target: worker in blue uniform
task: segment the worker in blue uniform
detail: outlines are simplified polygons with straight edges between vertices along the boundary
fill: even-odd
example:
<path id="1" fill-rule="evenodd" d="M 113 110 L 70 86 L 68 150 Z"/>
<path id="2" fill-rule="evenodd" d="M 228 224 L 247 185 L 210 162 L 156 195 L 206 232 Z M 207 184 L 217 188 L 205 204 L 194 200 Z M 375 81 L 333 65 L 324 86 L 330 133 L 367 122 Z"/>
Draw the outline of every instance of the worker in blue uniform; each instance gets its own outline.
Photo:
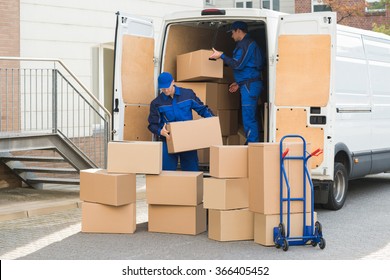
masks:
<path id="1" fill-rule="evenodd" d="M 229 32 L 232 32 L 232 39 L 236 42 L 236 46 L 233 52 L 233 58 L 229 57 L 224 53 L 213 48 L 213 54 L 209 57 L 212 59 L 217 59 L 221 58 L 225 64 L 232 68 L 234 76 L 235 82 L 229 86 L 229 91 L 232 93 L 236 93 L 239 89 L 241 94 L 242 117 L 244 129 L 246 136 L 246 143 L 253 142 L 259 142 L 259 126 L 257 110 L 258 101 L 263 87 L 263 83 L 261 77 L 261 73 L 264 63 L 264 58 L 260 49 L 255 41 L 251 39 L 248 33 L 248 27 L 246 23 L 241 21 L 236 21 L 231 26 Z"/>
<path id="2" fill-rule="evenodd" d="M 160 139 L 163 143 L 163 170 L 176 170 L 178 165 L 178 160 L 180 160 L 181 170 L 186 171 L 199 171 L 197 150 L 169 154 L 166 141 L 170 137 L 169 132 L 165 126 L 169 123 L 179 121 L 187 121 L 193 119 L 192 110 L 194 110 L 201 116 L 206 118 L 214 116 L 212 112 L 196 95 L 193 90 L 179 87 L 174 84 L 174 80 L 171 74 L 167 72 L 162 72 L 158 78 L 158 87 L 161 92 L 150 104 L 150 113 L 148 119 L 149 124 L 148 129 Z"/>

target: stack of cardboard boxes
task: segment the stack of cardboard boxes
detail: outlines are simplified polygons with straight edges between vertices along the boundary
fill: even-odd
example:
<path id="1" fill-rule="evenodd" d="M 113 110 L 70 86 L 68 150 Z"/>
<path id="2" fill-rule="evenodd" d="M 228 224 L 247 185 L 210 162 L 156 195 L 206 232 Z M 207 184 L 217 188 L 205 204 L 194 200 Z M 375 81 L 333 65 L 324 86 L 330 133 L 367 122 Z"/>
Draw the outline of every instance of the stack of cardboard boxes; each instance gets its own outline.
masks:
<path id="1" fill-rule="evenodd" d="M 108 145 L 108 159 L 107 170 L 101 169 L 94 169 L 82 170 L 80 173 L 80 199 L 83 201 L 82 206 L 82 232 L 108 233 L 133 233 L 136 229 L 136 173 L 151 174 L 159 174 L 162 170 L 162 144 L 159 142 L 110 142 Z"/>
<path id="2" fill-rule="evenodd" d="M 209 209 L 208 236 L 211 239 L 221 241 L 246 240 L 253 240 L 253 213 L 248 209 L 249 195 L 248 166 L 248 146 L 220 146 L 212 146 L 210 149 L 210 178 L 204 178 L 204 207 Z"/>
<path id="3" fill-rule="evenodd" d="M 273 233 L 273 228 L 278 227 L 280 220 L 280 150 L 279 143 L 249 143 L 248 148 L 249 180 L 249 209 L 255 213 L 254 234 L 254 241 L 259 244 L 267 246 L 274 246 Z M 303 162 L 300 160 L 285 160 L 285 168 L 291 190 L 291 198 L 303 197 Z M 302 236 L 303 232 L 303 201 L 292 201 L 290 211 L 290 236 Z M 302 143 L 286 143 L 283 151 L 289 149 L 288 156 L 303 156 L 303 147 Z M 311 199 L 310 183 L 306 181 L 306 225 L 310 225 Z M 283 213 L 287 213 L 287 203 L 283 203 Z M 283 215 L 283 223 L 287 226 L 287 215 Z M 287 197 L 285 183 L 283 197 Z"/>
<path id="4" fill-rule="evenodd" d="M 105 170 L 101 169 L 88 169 L 80 172 L 80 199 L 83 201 L 82 206 L 82 232 L 109 233 L 133 233 L 136 229 L 136 210 L 135 206 L 136 198 L 136 179 L 135 174 L 121 174 L 109 173 Z"/>
<path id="5" fill-rule="evenodd" d="M 206 211 L 203 207 L 202 199 L 203 197 L 203 172 L 163 171 L 158 175 L 146 175 L 146 191 L 148 207 L 148 230 L 152 232 L 174 233 L 196 235 L 206 231 Z"/>
<path id="6" fill-rule="evenodd" d="M 177 78 L 176 85 L 180 87 L 192 89 L 203 103 L 207 105 L 213 112 L 213 113 L 219 117 L 224 145 L 235 145 L 239 144 L 238 127 L 238 123 L 240 104 L 240 95 L 237 93 L 229 93 L 228 88 L 229 84 L 234 81 L 232 71 L 229 67 L 223 66 L 223 60 L 218 60 L 214 61 L 208 59 L 213 52 L 209 50 L 200 50 L 183 54 L 177 56 Z M 198 154 L 200 163 L 209 163 L 209 149 L 198 150 Z M 194 112 L 193 117 L 195 120 L 201 117 Z"/>
<path id="7" fill-rule="evenodd" d="M 239 145 L 237 121 L 239 105 L 239 95 L 229 94 L 226 80 L 222 79 L 223 71 L 222 61 L 209 61 L 210 51 L 202 50 L 177 56 L 177 78 L 179 86 L 193 89 L 199 98 L 219 116 L 205 119 L 197 117 L 192 121 L 170 123 L 169 127 L 171 138 L 167 143 L 169 152 L 173 153 L 191 150 L 203 150 L 200 159 L 210 163 L 210 177 L 204 178 L 203 172 L 162 171 L 162 142 L 110 142 L 108 146 L 108 161 L 107 170 L 99 169 L 81 171 L 80 196 L 83 201 L 82 210 L 82 232 L 133 233 L 136 229 L 135 203 L 136 199 L 136 173 L 146 174 L 146 189 L 148 208 L 148 231 L 155 232 L 196 235 L 207 230 L 207 208 L 208 210 L 208 238 L 219 241 L 252 240 L 261 245 L 270 246 L 274 245 L 273 230 L 280 223 L 280 152 L 279 143 L 251 143 L 247 146 Z M 306 215 L 306 224 L 310 225 L 311 201 L 310 183 L 306 181 L 306 213 L 303 213 L 303 202 L 291 202 L 290 236 L 301 236 L 303 227 L 303 215 Z M 304 192 L 303 187 L 304 174 L 302 161 L 291 161 L 285 161 L 285 168 L 291 188 L 291 197 L 302 197 Z M 284 149 L 289 148 L 289 156 L 303 156 L 302 143 L 286 142 Z M 286 214 L 287 209 L 285 204 L 282 210 Z M 285 214 L 283 219 L 285 224 L 287 218 Z"/>

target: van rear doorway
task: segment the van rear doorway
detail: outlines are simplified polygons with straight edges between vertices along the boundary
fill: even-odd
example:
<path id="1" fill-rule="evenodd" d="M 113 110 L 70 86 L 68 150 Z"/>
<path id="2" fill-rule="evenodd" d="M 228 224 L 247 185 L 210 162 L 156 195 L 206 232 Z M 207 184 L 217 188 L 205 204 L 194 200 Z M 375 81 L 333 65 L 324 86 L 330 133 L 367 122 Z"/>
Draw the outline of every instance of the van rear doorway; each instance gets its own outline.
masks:
<path id="1" fill-rule="evenodd" d="M 192 88 L 190 84 L 197 83 L 215 83 L 228 85 L 234 82 L 232 69 L 224 65 L 224 77 L 216 81 L 207 81 L 209 80 L 190 82 L 177 80 L 177 56 L 183 54 L 200 50 L 210 50 L 214 48 L 224 53 L 231 58 L 236 44 L 228 31 L 234 20 L 228 20 L 218 21 L 214 20 L 212 21 L 201 21 L 173 23 L 167 25 L 162 44 L 163 53 L 161 61 L 161 72 L 166 71 L 172 73 L 177 84 L 182 87 L 186 87 L 186 83 L 188 83 L 187 88 Z M 258 105 L 258 113 L 260 137 L 260 142 L 268 142 L 267 130 L 268 126 L 268 75 L 268 45 L 266 33 L 266 24 L 262 21 L 245 21 L 248 25 L 249 34 L 257 43 L 262 50 L 264 56 L 263 81 L 264 85 Z M 221 122 L 228 122 L 228 124 L 221 123 L 221 126 L 229 126 L 223 134 L 224 144 L 244 144 L 245 140 L 240 109 L 235 112 L 226 112 L 226 110 L 213 110 L 214 114 L 226 119 Z M 239 97 L 236 102 L 241 102 Z M 237 108 L 242 108 L 238 104 Z M 227 91 L 226 94 L 232 94 Z M 194 90 L 197 95 L 199 94 Z M 207 104 L 203 99 L 203 102 Z"/>

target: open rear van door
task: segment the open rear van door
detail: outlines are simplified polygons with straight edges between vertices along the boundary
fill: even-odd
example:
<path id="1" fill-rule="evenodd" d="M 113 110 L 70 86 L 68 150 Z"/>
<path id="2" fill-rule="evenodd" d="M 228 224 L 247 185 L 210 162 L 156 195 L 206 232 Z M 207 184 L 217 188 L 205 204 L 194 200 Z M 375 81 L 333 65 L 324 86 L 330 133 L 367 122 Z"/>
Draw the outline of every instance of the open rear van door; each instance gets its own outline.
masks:
<path id="1" fill-rule="evenodd" d="M 149 112 L 149 105 L 155 96 L 154 81 L 154 38 L 153 21 L 139 18 L 119 12 L 118 11 L 117 18 L 115 45 L 114 85 L 113 104 L 113 120 L 114 140 L 152 140 L 152 135 L 147 128 L 148 123 L 147 119 Z"/>
<path id="2" fill-rule="evenodd" d="M 336 23 L 336 14 L 331 12 L 318 13 L 285 15 L 279 17 L 277 40 L 276 45 L 277 49 L 276 58 L 277 58 L 275 91 L 273 111 L 271 115 L 273 128 L 271 126 L 271 138 L 277 142 L 284 136 L 288 134 L 297 134 L 303 136 L 307 143 L 311 143 L 309 153 L 319 148 L 323 149 L 323 154 L 316 157 L 310 158 L 313 178 L 325 180 L 333 180 L 333 170 L 334 148 L 332 144 L 333 131 L 332 124 L 334 118 L 331 104 L 333 89 L 332 82 L 334 81 L 333 72 L 335 57 Z"/>

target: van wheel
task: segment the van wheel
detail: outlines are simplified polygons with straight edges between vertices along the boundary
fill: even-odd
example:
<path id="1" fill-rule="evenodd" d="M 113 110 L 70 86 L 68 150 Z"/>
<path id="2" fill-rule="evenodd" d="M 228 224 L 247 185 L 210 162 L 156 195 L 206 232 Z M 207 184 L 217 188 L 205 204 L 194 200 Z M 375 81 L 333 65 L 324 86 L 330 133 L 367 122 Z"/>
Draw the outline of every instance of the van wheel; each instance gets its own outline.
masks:
<path id="1" fill-rule="evenodd" d="M 325 203 L 325 208 L 332 210 L 338 210 L 342 208 L 346 199 L 348 187 L 348 175 L 347 171 L 345 167 L 342 163 L 336 162 L 335 161 L 334 172 L 334 180 L 333 184 L 331 184 L 329 191 L 328 199 L 328 203 L 326 205 Z"/>

